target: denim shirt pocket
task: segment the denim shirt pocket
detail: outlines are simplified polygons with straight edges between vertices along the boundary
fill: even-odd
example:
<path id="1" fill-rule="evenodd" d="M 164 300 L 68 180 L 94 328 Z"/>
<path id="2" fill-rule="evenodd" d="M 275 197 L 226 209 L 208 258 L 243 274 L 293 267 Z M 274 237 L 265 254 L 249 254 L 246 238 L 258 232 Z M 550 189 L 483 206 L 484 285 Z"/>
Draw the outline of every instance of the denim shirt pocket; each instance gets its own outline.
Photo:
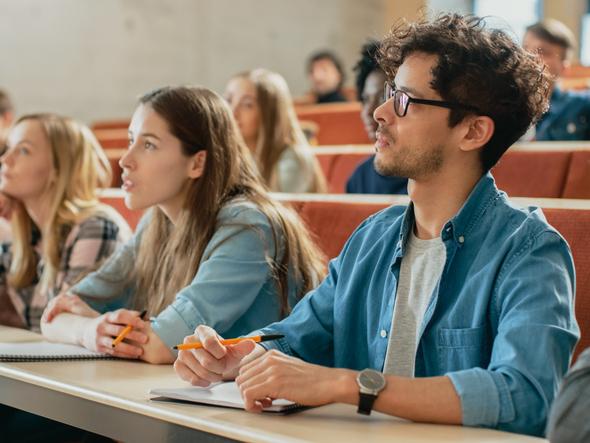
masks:
<path id="1" fill-rule="evenodd" d="M 486 328 L 482 327 L 477 327 L 473 328 L 462 328 L 458 329 L 442 328 L 438 330 L 438 344 L 439 362 L 441 373 L 443 373 L 476 367 L 486 367 L 489 361 L 489 352 L 486 352 L 487 345 L 486 334 Z"/>

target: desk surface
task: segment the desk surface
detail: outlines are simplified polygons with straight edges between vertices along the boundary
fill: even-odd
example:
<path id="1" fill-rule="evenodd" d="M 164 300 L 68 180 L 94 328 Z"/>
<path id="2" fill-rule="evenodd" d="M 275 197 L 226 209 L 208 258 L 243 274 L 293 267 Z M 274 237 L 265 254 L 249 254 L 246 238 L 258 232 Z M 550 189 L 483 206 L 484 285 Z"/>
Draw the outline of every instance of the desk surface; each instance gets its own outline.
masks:
<path id="1" fill-rule="evenodd" d="M 233 440 L 259 442 L 345 441 L 382 442 L 402 441 L 409 442 L 539 442 L 544 440 L 520 435 L 467 427 L 418 424 L 376 413 L 368 417 L 357 415 L 354 407 L 346 405 L 330 405 L 289 415 L 255 414 L 229 409 L 186 404 L 151 401 L 147 392 L 152 388 L 185 386 L 175 375 L 171 366 L 156 366 L 130 361 L 72 361 L 68 362 L 0 363 L 0 402 L 126 441 L 184 441 L 188 438 L 215 441 Z M 29 332 L 0 326 L 0 342 L 15 342 L 35 340 L 40 336 Z"/>

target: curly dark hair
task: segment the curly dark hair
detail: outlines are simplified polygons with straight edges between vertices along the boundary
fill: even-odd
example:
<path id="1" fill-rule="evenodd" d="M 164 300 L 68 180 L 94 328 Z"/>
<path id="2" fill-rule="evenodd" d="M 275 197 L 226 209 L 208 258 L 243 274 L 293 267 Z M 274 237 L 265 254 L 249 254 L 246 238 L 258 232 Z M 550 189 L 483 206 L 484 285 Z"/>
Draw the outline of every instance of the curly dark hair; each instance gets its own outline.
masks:
<path id="1" fill-rule="evenodd" d="M 462 16 L 458 14 L 444 14 L 432 21 L 422 20 L 415 23 L 400 22 L 394 26 L 381 43 L 378 56 L 378 61 L 389 79 L 393 79 L 400 66 L 410 54 L 420 52 L 438 56 L 438 63 L 432 70 L 431 87 L 446 101 L 468 104 L 478 110 L 477 114 L 489 116 L 494 122 L 495 128 L 492 137 L 481 151 L 480 156 L 484 172 L 492 168 L 508 148 L 522 136 L 531 125 L 535 123 L 547 109 L 551 80 L 538 56 L 528 53 L 517 44 L 503 31 L 486 28 L 482 18 L 471 16 Z M 449 127 L 455 126 L 474 111 L 459 108 L 450 110 Z"/>
<path id="2" fill-rule="evenodd" d="M 380 44 L 378 40 L 370 39 L 361 47 L 361 57 L 353 69 L 356 74 L 355 83 L 358 100 L 362 102 L 362 93 L 367 78 L 374 70 L 382 70 L 377 60 L 377 56 Z"/>

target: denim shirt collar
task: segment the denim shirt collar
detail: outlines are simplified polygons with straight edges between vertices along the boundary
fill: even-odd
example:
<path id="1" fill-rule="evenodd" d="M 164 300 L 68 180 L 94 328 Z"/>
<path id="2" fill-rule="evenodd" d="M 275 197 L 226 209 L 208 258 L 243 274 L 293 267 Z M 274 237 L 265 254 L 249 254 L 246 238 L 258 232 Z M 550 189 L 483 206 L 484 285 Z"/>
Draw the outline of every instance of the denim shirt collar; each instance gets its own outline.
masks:
<path id="1" fill-rule="evenodd" d="M 465 242 L 468 241 L 469 235 L 478 224 L 488 207 L 496 201 L 501 195 L 490 172 L 488 172 L 482 176 L 473 189 L 461 208 L 455 216 L 445 223 L 441 232 L 441 238 L 445 242 L 451 238 L 457 247 L 462 247 Z M 411 201 L 404 214 L 400 231 L 399 239 L 395 253 L 395 257 L 403 257 L 405 253 L 407 239 L 414 224 L 414 205 Z"/>

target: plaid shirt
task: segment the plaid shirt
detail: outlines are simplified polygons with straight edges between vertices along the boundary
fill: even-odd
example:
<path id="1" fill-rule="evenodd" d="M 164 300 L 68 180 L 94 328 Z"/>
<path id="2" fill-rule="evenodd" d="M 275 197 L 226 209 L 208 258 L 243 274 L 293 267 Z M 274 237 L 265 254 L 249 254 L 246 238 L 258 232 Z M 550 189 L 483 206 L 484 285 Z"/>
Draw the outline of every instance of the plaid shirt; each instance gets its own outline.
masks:
<path id="1" fill-rule="evenodd" d="M 40 237 L 37 232 L 33 239 L 37 261 L 37 273 L 32 285 L 21 289 L 12 288 L 7 283 L 7 277 L 11 264 L 12 258 L 11 243 L 4 243 L 0 245 L 0 323 L 5 325 L 25 327 L 38 332 L 40 328 L 40 318 L 49 300 L 78 281 L 87 273 L 98 268 L 100 264 L 114 252 L 117 247 L 128 239 L 130 234 L 129 228 L 120 221 L 114 221 L 102 215 L 90 217 L 79 224 L 72 227 L 63 244 L 60 263 L 54 286 L 49 291 L 43 291 L 38 283 L 42 274 L 44 264 L 40 254 Z"/>

